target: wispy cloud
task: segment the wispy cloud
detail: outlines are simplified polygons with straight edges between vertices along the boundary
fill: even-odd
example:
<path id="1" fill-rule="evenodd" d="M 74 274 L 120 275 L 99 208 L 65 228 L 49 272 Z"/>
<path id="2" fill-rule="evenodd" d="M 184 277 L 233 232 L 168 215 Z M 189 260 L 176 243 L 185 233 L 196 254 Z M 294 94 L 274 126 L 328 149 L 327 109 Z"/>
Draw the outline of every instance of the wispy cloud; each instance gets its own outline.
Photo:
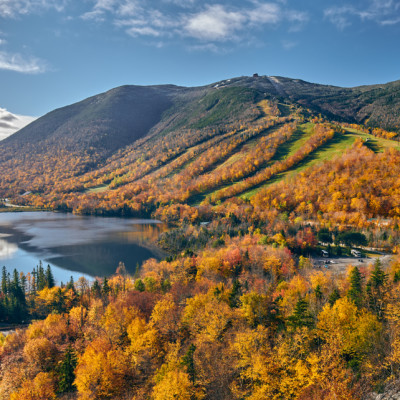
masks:
<path id="1" fill-rule="evenodd" d="M 35 57 L 25 57 L 19 54 L 15 54 L 9 53 L 5 51 L 0 51 L 0 69 L 5 70 L 28 74 L 37 74 L 44 73 L 47 69 L 45 62 Z"/>
<path id="2" fill-rule="evenodd" d="M 14 18 L 19 15 L 24 15 L 42 11 L 43 10 L 54 9 L 61 12 L 64 8 L 67 0 L 0 0 L 0 17 L 7 18 Z"/>
<path id="3" fill-rule="evenodd" d="M 285 1 L 263 2 L 256 0 L 251 0 L 238 6 L 234 6 L 226 0 L 222 0 L 215 4 L 207 4 L 194 0 L 185 1 L 179 0 L 163 0 L 156 3 L 152 1 L 152 7 L 143 0 L 95 0 L 92 9 L 82 15 L 82 19 L 103 22 L 110 18 L 117 27 L 124 29 L 127 34 L 135 37 L 139 36 L 171 38 L 179 38 L 186 37 L 194 41 L 189 47 L 193 49 L 215 49 L 215 46 L 205 46 L 205 44 L 220 43 L 231 41 L 249 40 L 253 33 L 262 29 L 267 26 L 274 26 L 285 21 L 293 30 L 298 29 L 308 21 L 308 13 L 301 11 L 293 10 L 287 7 Z"/>
<path id="4" fill-rule="evenodd" d="M 350 6 L 345 6 L 341 7 L 333 7 L 325 10 L 324 13 L 325 18 L 329 19 L 331 23 L 332 23 L 340 30 L 344 30 L 347 26 L 351 25 L 350 19 L 355 13 L 355 9 Z"/>
<path id="5" fill-rule="evenodd" d="M 338 29 L 342 30 L 351 25 L 354 18 L 355 17 L 362 21 L 372 21 L 384 26 L 387 25 L 392 25 L 400 23 L 400 2 L 393 0 L 371 0 L 363 7 L 356 7 L 350 4 L 339 7 L 331 7 L 325 10 L 324 13 L 325 17 L 331 21 Z"/>
<path id="6" fill-rule="evenodd" d="M 298 43 L 293 41 L 286 40 L 282 40 L 281 42 L 284 49 L 287 50 L 291 50 L 292 48 L 296 47 Z"/>

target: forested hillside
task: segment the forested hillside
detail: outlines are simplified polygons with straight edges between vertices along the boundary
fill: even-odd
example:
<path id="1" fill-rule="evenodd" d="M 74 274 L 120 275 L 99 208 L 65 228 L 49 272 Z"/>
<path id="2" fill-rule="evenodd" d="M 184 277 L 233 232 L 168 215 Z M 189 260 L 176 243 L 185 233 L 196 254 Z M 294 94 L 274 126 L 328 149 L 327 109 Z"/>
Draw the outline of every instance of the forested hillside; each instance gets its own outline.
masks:
<path id="1" fill-rule="evenodd" d="M 13 203 L 50 209 L 99 214 L 148 215 L 157 211 L 162 214 L 167 204 L 197 205 L 201 203 L 213 203 L 235 196 L 253 194 L 260 188 L 287 176 L 289 172 L 308 166 L 311 160 L 323 161 L 351 147 L 357 136 L 370 141 L 366 146 L 377 152 L 397 145 L 380 139 L 392 139 L 396 137 L 400 121 L 399 83 L 348 89 L 314 84 L 287 78 L 259 76 L 236 78 L 197 88 L 186 88 L 169 85 L 144 87 L 124 86 L 52 112 L 0 143 L 0 196 L 12 199 Z"/>
<path id="2" fill-rule="evenodd" d="M 53 285 L 40 270 L 32 276 L 2 280 L 2 310 L 7 310 L 6 304 L 18 304 L 21 315 L 29 313 L 39 319 L 28 327 L 4 338 L 0 335 L 0 398 L 13 400 L 64 399 L 310 399 L 366 399 L 370 393 L 384 390 L 385 384 L 400 377 L 399 260 L 386 273 L 378 260 L 367 268 L 349 267 L 347 274 L 339 275 L 314 269 L 307 257 L 298 257 L 284 245 L 275 246 L 280 239 L 254 232 L 238 237 L 224 236 L 218 244 L 194 253 L 189 251 L 173 260 L 158 262 L 150 260 L 143 265 L 140 278 L 128 277 L 122 264 L 114 277 L 89 283 L 83 278 L 62 288 Z M 21 296 L 22 281 L 26 282 L 26 297 Z M 232 226 L 230 219 L 226 218 L 220 222 Z"/>

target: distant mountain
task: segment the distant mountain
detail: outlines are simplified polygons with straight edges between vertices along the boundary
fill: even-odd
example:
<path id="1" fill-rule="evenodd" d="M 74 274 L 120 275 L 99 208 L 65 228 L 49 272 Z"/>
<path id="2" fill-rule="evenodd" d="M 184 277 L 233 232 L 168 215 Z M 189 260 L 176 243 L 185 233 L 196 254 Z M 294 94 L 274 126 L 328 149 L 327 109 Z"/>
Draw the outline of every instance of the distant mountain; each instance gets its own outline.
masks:
<path id="1" fill-rule="evenodd" d="M 189 88 L 170 85 L 144 86 L 123 86 L 53 111 L 38 119 L 0 143 L 0 197 L 10 197 L 22 203 L 83 212 L 104 212 L 110 208 L 125 212 L 149 213 L 164 203 L 184 202 L 196 204 L 205 199 L 216 201 L 245 193 L 253 193 L 268 182 L 271 176 L 268 171 L 262 174 L 274 161 L 279 161 L 274 173 L 279 170 L 279 179 L 283 178 L 294 163 L 308 166 L 307 160 L 316 161 L 341 153 L 359 137 L 365 140 L 370 133 L 381 137 L 376 145 L 377 152 L 395 145 L 381 139 L 393 138 L 397 134 L 381 130 L 400 132 L 400 81 L 377 85 L 348 88 L 316 84 L 284 77 L 256 75 L 229 79 L 203 86 Z M 322 123 L 332 123 L 341 134 L 332 136 L 328 127 L 318 127 Z M 319 146 L 328 146 L 329 153 L 313 158 L 313 152 L 320 151 Z M 277 154 L 270 159 L 266 156 L 273 147 Z M 361 124 L 354 134 L 354 127 L 345 124 Z M 290 163 L 285 161 L 290 156 L 294 157 Z"/>
<path id="2" fill-rule="evenodd" d="M 32 122 L 36 119 L 35 117 L 25 116 L 13 114 L 3 108 L 0 108 L 0 141 L 13 134 L 17 131 L 21 129 Z"/>

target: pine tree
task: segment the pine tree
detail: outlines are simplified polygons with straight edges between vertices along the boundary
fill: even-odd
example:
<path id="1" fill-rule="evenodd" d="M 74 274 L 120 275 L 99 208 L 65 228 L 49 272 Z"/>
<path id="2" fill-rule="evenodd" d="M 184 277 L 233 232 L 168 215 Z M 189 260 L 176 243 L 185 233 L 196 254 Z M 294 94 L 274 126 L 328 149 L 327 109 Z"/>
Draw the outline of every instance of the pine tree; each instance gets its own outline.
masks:
<path id="1" fill-rule="evenodd" d="M 91 288 L 92 294 L 97 298 L 101 296 L 101 288 L 98 280 L 96 279 L 95 279 Z"/>
<path id="2" fill-rule="evenodd" d="M 42 264 L 41 260 L 37 269 L 37 290 L 39 291 L 43 290 L 46 286 L 46 278 L 44 270 Z"/>
<path id="3" fill-rule="evenodd" d="M 340 293 L 338 289 L 336 288 L 334 288 L 334 289 L 329 297 L 328 301 L 331 306 L 331 307 L 335 304 L 338 299 L 340 299 Z"/>
<path id="4" fill-rule="evenodd" d="M 182 358 L 182 365 L 186 366 L 187 372 L 189 376 L 192 383 L 195 384 L 196 376 L 194 361 L 194 359 L 193 355 L 196 349 L 196 346 L 192 343 L 189 347 L 188 351 L 186 353 Z"/>
<path id="5" fill-rule="evenodd" d="M 2 271 L 1 289 L 2 292 L 5 296 L 8 292 L 7 277 L 7 271 L 5 266 L 3 266 Z"/>
<path id="6" fill-rule="evenodd" d="M 319 284 L 315 287 L 314 292 L 315 296 L 317 300 L 317 301 L 321 301 L 323 297 L 323 294 L 320 286 Z"/>
<path id="7" fill-rule="evenodd" d="M 75 369 L 77 365 L 77 357 L 75 352 L 73 348 L 69 346 L 66 351 L 63 358 L 58 367 L 57 376 L 58 374 L 58 393 L 60 394 L 70 392 L 77 390 L 74 384 L 75 376 Z"/>
<path id="8" fill-rule="evenodd" d="M 54 277 L 50 266 L 48 263 L 46 270 L 45 277 L 46 285 L 48 288 L 52 288 L 55 286 L 55 282 Z"/>
<path id="9" fill-rule="evenodd" d="M 13 278 L 11 282 L 10 280 L 9 287 L 9 296 L 10 300 L 9 307 L 9 315 L 11 319 L 15 322 L 20 322 L 26 318 L 27 312 L 26 300 L 25 296 L 25 292 L 21 286 L 20 278 L 17 270 L 15 268 L 13 272 Z"/>
<path id="10" fill-rule="evenodd" d="M 234 308 L 238 306 L 239 302 L 239 298 L 241 294 L 241 285 L 238 279 L 234 279 L 232 288 L 231 292 L 229 296 L 229 303 L 230 307 Z"/>
<path id="11" fill-rule="evenodd" d="M 110 292 L 110 287 L 108 283 L 108 279 L 105 277 L 103 281 L 102 290 L 103 295 L 106 297 L 107 297 Z"/>
<path id="12" fill-rule="evenodd" d="M 72 277 L 71 275 L 70 280 L 66 286 L 66 290 L 72 290 L 75 294 L 76 292 L 74 282 L 73 275 Z"/>
<path id="13" fill-rule="evenodd" d="M 348 298 L 354 302 L 356 306 L 360 308 L 362 304 L 363 300 L 363 291 L 362 284 L 363 278 L 358 268 L 359 267 L 353 267 L 350 273 L 350 287 L 348 291 Z"/>
<path id="14" fill-rule="evenodd" d="M 294 310 L 292 315 L 288 317 L 287 324 L 293 328 L 306 327 L 312 327 L 314 324 L 314 320 L 308 310 L 308 304 L 305 300 L 300 298 L 297 302 Z"/>
<path id="15" fill-rule="evenodd" d="M 379 258 L 375 263 L 375 265 L 368 282 L 366 286 L 366 291 L 368 298 L 368 304 L 370 308 L 379 318 L 383 318 L 384 308 L 384 299 L 386 284 L 388 278 L 381 266 Z"/>
<path id="16" fill-rule="evenodd" d="M 35 268 L 34 268 L 32 272 L 32 291 L 34 294 L 37 290 L 37 272 Z"/>

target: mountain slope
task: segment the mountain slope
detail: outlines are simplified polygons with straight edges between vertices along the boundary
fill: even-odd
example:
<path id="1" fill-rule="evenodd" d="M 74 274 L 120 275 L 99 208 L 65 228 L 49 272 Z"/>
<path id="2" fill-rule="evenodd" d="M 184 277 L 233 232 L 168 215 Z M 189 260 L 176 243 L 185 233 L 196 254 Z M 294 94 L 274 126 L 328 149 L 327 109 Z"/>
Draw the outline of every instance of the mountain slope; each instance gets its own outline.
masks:
<path id="1" fill-rule="evenodd" d="M 239 196 L 252 197 L 257 191 L 318 163 L 339 155 L 354 144 L 357 138 L 370 141 L 364 144 L 376 151 L 398 146 L 396 142 L 388 140 L 396 135 L 382 129 L 399 123 L 400 83 L 353 88 L 343 88 L 313 84 L 299 80 L 279 77 L 255 76 L 230 79 L 202 87 L 187 88 L 170 85 L 141 87 L 135 86 L 123 86 L 52 112 L 34 122 L 0 144 L 0 169 L 5 172 L 0 176 L 0 197 L 9 197 L 18 203 L 85 213 L 147 215 L 169 204 L 184 204 L 196 206 L 203 202 L 214 203 Z M 363 122 L 369 126 L 348 125 Z"/>
<path id="2" fill-rule="evenodd" d="M 5 146 L 20 145 L 29 141 L 29 145 L 43 143 L 61 146 L 73 151 L 82 146 L 92 146 L 99 150 L 108 154 L 144 136 L 161 118 L 162 113 L 172 105 L 170 97 L 175 88 L 123 86 L 87 99 L 75 104 L 55 110 L 40 118 L 6 141 Z"/>

